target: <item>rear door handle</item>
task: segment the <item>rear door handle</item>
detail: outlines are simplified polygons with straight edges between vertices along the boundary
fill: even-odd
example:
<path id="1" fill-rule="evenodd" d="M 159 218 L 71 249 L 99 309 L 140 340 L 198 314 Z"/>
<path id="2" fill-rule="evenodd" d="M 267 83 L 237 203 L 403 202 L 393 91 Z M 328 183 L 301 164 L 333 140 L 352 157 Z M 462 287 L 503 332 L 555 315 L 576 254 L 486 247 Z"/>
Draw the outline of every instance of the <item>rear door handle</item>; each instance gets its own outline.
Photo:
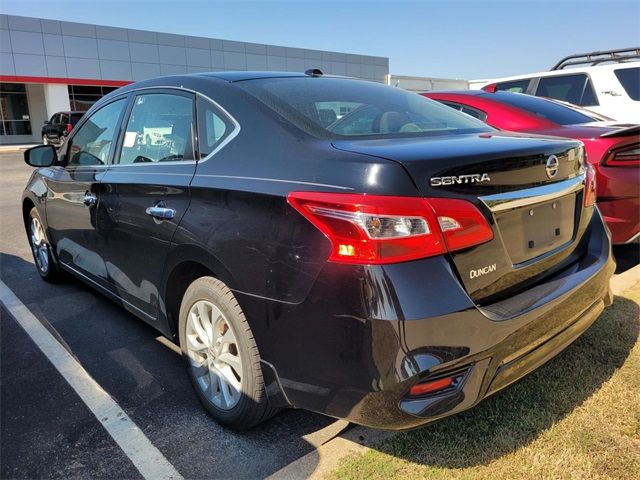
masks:
<path id="1" fill-rule="evenodd" d="M 84 195 L 83 198 L 83 202 L 85 206 L 94 206 L 97 202 L 97 196 L 94 195 L 87 191 Z"/>
<path id="2" fill-rule="evenodd" d="M 160 202 L 155 205 L 146 209 L 146 213 L 154 218 L 154 219 L 162 221 L 163 220 L 170 220 L 174 218 L 176 212 L 173 209 L 165 207 L 163 202 Z"/>

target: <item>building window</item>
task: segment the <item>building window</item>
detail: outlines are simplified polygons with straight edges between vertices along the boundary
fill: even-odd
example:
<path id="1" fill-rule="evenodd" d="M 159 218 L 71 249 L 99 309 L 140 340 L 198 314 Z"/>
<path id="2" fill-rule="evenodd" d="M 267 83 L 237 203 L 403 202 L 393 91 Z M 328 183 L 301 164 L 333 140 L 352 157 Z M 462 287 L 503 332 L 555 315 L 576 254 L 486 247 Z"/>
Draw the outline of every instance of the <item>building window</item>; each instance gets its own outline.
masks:
<path id="1" fill-rule="evenodd" d="M 68 88 L 70 103 L 70 107 L 72 111 L 86 111 L 96 102 L 105 95 L 115 90 L 118 87 L 89 86 L 73 85 L 69 85 Z"/>
<path id="2" fill-rule="evenodd" d="M 0 83 L 0 135 L 4 136 L 9 135 L 32 135 L 26 89 L 25 84 L 4 83 Z"/>

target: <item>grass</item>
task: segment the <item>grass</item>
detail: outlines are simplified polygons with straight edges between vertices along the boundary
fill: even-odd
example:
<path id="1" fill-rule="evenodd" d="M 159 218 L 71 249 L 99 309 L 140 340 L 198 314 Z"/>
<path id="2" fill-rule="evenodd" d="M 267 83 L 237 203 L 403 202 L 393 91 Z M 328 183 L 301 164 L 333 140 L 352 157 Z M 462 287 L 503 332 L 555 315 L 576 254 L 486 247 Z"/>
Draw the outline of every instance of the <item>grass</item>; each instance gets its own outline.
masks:
<path id="1" fill-rule="evenodd" d="M 397 435 L 366 453 L 345 458 L 328 477 L 334 479 L 495 479 L 544 479 L 548 478 L 587 479 L 640 479 L 640 286 L 636 283 L 636 288 L 616 297 L 613 305 L 605 311 L 592 327 L 562 354 L 526 378 L 471 410 L 417 430 Z"/>

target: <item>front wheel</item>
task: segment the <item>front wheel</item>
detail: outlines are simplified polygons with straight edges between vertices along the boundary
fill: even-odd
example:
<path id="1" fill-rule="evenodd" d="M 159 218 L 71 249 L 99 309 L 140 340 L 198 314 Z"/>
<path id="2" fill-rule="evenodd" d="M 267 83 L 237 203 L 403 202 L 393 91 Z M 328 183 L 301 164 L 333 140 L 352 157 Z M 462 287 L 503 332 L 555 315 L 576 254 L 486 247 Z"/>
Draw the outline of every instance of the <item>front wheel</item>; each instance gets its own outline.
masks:
<path id="1" fill-rule="evenodd" d="M 179 322 L 179 333 L 181 350 L 186 361 L 190 379 L 201 402 L 209 413 L 221 424 L 230 428 L 241 430 L 249 429 L 273 415 L 276 411 L 269 406 L 260 364 L 260 356 L 249 325 L 233 294 L 224 283 L 212 277 L 201 277 L 193 282 L 186 291 L 181 304 Z"/>
<path id="2" fill-rule="evenodd" d="M 35 207 L 30 210 L 28 221 L 28 226 L 29 240 L 37 270 L 41 277 L 47 281 L 56 281 L 61 278 L 61 273 L 54 262 L 51 249 L 46 236 L 43 224 L 39 216 L 37 209 Z"/>

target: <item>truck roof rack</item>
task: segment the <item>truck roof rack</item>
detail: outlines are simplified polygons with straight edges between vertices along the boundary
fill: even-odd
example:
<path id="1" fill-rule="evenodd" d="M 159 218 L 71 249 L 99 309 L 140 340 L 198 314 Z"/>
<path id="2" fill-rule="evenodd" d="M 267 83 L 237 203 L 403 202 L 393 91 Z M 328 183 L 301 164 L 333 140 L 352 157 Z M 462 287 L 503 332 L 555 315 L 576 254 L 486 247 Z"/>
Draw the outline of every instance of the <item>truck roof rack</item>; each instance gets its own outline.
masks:
<path id="1" fill-rule="evenodd" d="M 589 64 L 593 66 L 609 62 L 617 62 L 621 63 L 629 60 L 640 59 L 640 47 L 631 48 L 611 50 L 591 52 L 591 53 L 576 54 L 565 57 L 550 69 L 553 70 L 561 70 L 568 66 L 582 65 Z"/>

